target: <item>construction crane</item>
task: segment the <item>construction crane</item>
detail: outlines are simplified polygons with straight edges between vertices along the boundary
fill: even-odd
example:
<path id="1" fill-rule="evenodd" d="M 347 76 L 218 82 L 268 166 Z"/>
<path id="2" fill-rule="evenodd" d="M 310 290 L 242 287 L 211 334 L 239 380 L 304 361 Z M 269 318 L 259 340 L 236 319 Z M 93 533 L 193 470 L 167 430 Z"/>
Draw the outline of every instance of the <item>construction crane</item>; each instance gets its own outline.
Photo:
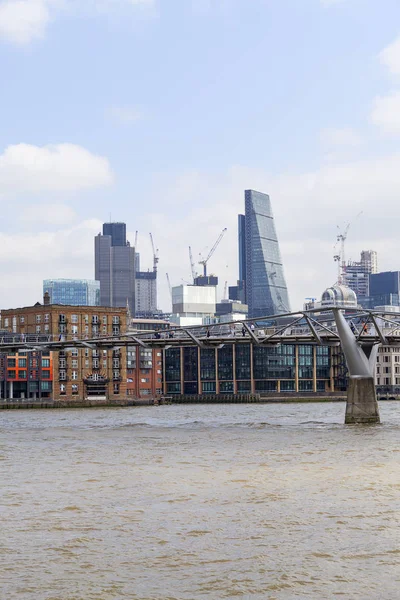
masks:
<path id="1" fill-rule="evenodd" d="M 206 259 L 199 261 L 199 264 L 203 265 L 203 268 L 204 272 L 203 274 L 205 278 L 207 275 L 207 264 L 209 260 L 214 253 L 228 228 L 224 228 L 220 234 L 217 240 L 211 249 Z"/>
<path id="2" fill-rule="evenodd" d="M 335 251 L 339 244 L 340 244 L 339 254 L 336 250 L 334 257 L 334 261 L 337 263 L 338 269 L 338 274 L 337 283 L 340 285 L 345 284 L 346 263 L 345 254 L 345 244 L 351 223 L 349 221 L 341 232 L 339 226 L 337 226 L 338 232 L 334 249 Z M 362 210 L 361 212 L 357 214 L 354 220 L 358 218 L 362 214 Z"/>
<path id="3" fill-rule="evenodd" d="M 136 231 L 135 234 L 135 240 L 134 245 L 135 251 L 137 247 L 138 235 L 138 231 Z"/>
<path id="4" fill-rule="evenodd" d="M 157 272 L 157 266 L 159 259 L 158 254 L 159 250 L 157 249 L 155 249 L 152 233 L 149 233 L 150 237 L 152 246 L 153 254 L 153 271 L 156 272 Z"/>
<path id="5" fill-rule="evenodd" d="M 169 291 L 171 299 L 171 303 L 172 301 L 172 287 L 170 282 L 169 275 L 170 274 L 166 273 L 166 276 L 168 284 Z"/>
<path id="6" fill-rule="evenodd" d="M 195 268 L 195 264 L 193 258 L 191 247 L 189 245 L 189 253 L 191 268 L 192 275 L 193 279 L 193 283 L 197 276 L 197 273 Z"/>
<path id="7" fill-rule="evenodd" d="M 227 292 L 228 285 L 228 281 L 225 281 L 224 288 L 224 293 L 223 298 L 224 300 L 228 299 Z"/>

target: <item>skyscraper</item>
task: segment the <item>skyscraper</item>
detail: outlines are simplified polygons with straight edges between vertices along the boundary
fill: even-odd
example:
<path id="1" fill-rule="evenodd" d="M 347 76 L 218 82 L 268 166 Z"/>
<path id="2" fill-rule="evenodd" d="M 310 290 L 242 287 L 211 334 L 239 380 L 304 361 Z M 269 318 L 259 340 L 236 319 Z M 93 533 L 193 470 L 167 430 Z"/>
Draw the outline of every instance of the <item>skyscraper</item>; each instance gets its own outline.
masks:
<path id="1" fill-rule="evenodd" d="M 245 280 L 245 293 L 246 301 L 249 307 L 249 317 L 253 318 L 286 312 L 290 311 L 289 300 L 280 251 L 271 206 L 269 195 L 252 190 L 245 190 L 245 215 L 239 215 L 239 263 L 240 269 L 239 278 Z"/>
<path id="2" fill-rule="evenodd" d="M 100 306 L 125 307 L 128 303 L 131 314 L 135 315 L 135 251 L 126 240 L 126 227 L 125 223 L 105 223 L 103 226 L 103 235 L 99 233 L 95 238 L 95 279 L 100 281 Z"/>

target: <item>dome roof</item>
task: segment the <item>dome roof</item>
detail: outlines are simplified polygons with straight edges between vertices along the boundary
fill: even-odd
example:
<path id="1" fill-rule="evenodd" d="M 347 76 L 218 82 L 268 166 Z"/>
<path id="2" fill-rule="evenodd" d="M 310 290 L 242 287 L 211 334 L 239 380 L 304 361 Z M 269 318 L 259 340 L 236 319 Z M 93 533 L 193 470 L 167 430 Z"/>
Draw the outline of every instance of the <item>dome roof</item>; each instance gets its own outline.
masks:
<path id="1" fill-rule="evenodd" d="M 321 302 L 322 306 L 323 305 L 346 307 L 357 307 L 357 297 L 354 291 L 350 288 L 346 286 L 337 284 L 326 289 L 322 295 Z"/>

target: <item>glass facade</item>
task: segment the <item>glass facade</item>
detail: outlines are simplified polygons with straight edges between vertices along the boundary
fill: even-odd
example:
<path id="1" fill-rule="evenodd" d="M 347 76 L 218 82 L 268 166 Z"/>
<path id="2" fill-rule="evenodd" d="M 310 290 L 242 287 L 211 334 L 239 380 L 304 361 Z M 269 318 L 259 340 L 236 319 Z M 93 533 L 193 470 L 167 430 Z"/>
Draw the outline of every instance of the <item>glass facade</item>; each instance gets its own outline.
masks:
<path id="1" fill-rule="evenodd" d="M 219 348 L 200 348 L 196 347 L 172 348 L 165 351 L 165 378 L 166 392 L 170 394 L 203 394 L 295 392 L 322 392 L 331 390 L 331 349 L 326 346 L 317 346 L 310 344 L 282 344 L 275 346 L 256 346 L 249 343 L 227 344 Z"/>
<path id="2" fill-rule="evenodd" d="M 78 306 L 98 306 L 100 299 L 100 282 L 93 280 L 63 279 L 49 279 L 43 281 L 43 293 L 48 292 L 51 304 L 58 304 Z"/>
<path id="3" fill-rule="evenodd" d="M 245 252 L 245 268 L 241 267 L 241 272 L 245 274 L 246 299 L 249 307 L 249 314 L 250 318 L 277 314 L 290 311 L 289 300 L 280 251 L 270 201 L 270 197 L 266 194 L 250 190 L 245 190 L 245 217 L 240 216 L 239 247 L 239 254 L 243 254 L 243 247 Z M 245 229 L 245 242 L 243 245 L 243 225 Z"/>

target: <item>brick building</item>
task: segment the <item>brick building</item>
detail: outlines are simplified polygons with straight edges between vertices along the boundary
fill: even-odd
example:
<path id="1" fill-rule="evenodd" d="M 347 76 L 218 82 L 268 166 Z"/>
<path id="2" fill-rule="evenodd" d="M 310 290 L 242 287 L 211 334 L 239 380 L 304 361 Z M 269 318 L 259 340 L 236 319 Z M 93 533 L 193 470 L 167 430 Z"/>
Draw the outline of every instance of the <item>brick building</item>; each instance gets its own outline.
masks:
<path id="1" fill-rule="evenodd" d="M 45 296 L 45 303 L 27 307 L 5 310 L 1 311 L 2 329 L 10 333 L 26 336 L 36 334 L 42 339 L 45 335 L 49 341 L 61 339 L 92 339 L 97 337 L 124 334 L 127 329 L 127 314 L 125 308 L 90 306 L 72 306 L 47 304 L 48 300 Z M 81 400 L 94 397 L 110 399 L 110 400 L 127 398 L 127 348 L 117 347 L 111 350 L 89 347 L 82 349 L 74 348 L 52 352 L 53 399 L 57 400 L 67 398 Z"/>

